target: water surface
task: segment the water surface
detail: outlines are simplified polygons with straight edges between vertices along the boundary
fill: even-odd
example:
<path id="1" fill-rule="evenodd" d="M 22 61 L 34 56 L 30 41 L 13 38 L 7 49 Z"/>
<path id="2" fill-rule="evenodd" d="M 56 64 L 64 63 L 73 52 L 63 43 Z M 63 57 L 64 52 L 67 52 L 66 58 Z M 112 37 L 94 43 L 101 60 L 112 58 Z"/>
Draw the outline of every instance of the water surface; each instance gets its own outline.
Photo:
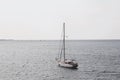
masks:
<path id="1" fill-rule="evenodd" d="M 66 44 L 66 57 L 68 58 L 72 58 L 76 59 L 79 64 L 79 65 L 78 69 L 74 70 L 73 69 L 69 69 L 58 67 L 56 62 L 54 58 L 58 56 L 59 48 L 60 41 L 0 41 L 0 80 L 120 80 L 120 42 L 118 39 L 117 41 L 113 40 L 103 40 L 83 41 L 78 41 L 74 40 L 72 41 L 67 41 Z"/>

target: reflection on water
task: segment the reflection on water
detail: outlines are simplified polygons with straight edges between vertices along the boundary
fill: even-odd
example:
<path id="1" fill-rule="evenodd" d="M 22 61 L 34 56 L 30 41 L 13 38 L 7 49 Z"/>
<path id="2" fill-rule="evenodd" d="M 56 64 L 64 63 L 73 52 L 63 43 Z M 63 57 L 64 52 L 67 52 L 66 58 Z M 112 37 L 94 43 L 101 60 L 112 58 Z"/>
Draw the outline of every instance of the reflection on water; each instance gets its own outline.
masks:
<path id="1" fill-rule="evenodd" d="M 75 58 L 79 64 L 79 65 L 78 69 L 72 69 L 62 68 L 57 66 L 57 62 L 55 61 L 55 57 L 57 56 L 59 48 L 59 41 L 0 41 L 0 80 L 120 80 L 120 41 L 67 41 L 66 46 L 67 47 L 66 50 L 67 58 Z"/>

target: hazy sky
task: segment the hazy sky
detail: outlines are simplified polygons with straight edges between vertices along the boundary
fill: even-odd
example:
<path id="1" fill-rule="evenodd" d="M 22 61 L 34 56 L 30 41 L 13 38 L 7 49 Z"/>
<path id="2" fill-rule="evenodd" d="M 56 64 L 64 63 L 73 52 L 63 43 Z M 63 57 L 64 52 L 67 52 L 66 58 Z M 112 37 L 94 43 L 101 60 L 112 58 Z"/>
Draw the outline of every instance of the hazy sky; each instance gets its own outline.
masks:
<path id="1" fill-rule="evenodd" d="M 65 22 L 66 24 L 66 34 L 68 37 L 68 39 L 120 39 L 120 0 L 0 0 L 0 39 L 31 39 L 35 40 L 34 39 L 40 40 L 38 39 L 60 39 L 61 34 L 62 30 L 62 23 Z"/>

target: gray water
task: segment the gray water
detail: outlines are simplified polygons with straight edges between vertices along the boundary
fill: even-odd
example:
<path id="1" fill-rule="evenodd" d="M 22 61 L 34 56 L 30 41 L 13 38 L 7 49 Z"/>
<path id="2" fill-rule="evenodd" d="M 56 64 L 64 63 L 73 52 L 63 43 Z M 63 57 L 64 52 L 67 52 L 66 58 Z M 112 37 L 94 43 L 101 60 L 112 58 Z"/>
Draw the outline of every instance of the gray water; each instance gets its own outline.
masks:
<path id="1" fill-rule="evenodd" d="M 118 41 L 109 40 L 111 41 L 105 40 L 107 41 L 101 40 L 103 41 L 92 40 L 94 41 L 67 41 L 66 46 L 66 57 L 68 58 L 72 58 L 76 59 L 79 65 L 78 69 L 72 69 L 62 68 L 57 66 L 57 63 L 54 58 L 58 56 L 59 48 L 59 41 L 0 41 L 0 80 L 120 80 L 120 43 L 119 39 Z"/>

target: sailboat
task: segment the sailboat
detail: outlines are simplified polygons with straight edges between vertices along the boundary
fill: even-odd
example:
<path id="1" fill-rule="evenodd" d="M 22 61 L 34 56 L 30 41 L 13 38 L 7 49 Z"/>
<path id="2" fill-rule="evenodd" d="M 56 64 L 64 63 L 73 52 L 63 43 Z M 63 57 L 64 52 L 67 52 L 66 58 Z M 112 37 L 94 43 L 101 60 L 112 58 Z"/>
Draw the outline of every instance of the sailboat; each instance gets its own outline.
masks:
<path id="1" fill-rule="evenodd" d="M 75 60 L 71 59 L 66 59 L 66 50 L 64 49 L 66 49 L 65 45 L 66 47 L 65 42 L 66 42 L 65 37 L 65 23 L 63 23 L 63 34 L 62 47 L 60 52 L 61 52 L 58 58 L 56 58 L 57 61 L 59 66 L 67 68 L 77 68 L 78 66 L 78 64 Z"/>

